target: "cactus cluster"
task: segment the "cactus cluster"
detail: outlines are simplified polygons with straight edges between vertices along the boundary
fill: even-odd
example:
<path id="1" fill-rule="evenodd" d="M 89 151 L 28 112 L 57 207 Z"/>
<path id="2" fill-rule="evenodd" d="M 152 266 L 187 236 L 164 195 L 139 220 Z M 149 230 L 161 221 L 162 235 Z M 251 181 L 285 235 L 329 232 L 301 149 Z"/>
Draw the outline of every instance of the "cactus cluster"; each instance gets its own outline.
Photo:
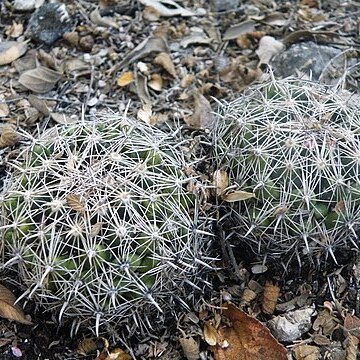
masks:
<path id="1" fill-rule="evenodd" d="M 253 198 L 231 204 L 231 226 L 238 242 L 250 247 L 265 261 L 267 257 L 287 259 L 297 258 L 301 264 L 304 254 L 308 254 L 310 259 L 318 261 L 325 256 L 336 260 L 335 249 L 339 247 L 346 248 L 358 248 L 358 231 L 360 224 L 360 106 L 350 94 L 308 81 L 291 79 L 273 80 L 249 88 L 239 99 L 221 105 L 217 123 L 213 133 L 216 168 L 228 171 L 231 184 L 235 188 L 255 194 Z"/>
<path id="2" fill-rule="evenodd" d="M 92 121 L 55 126 L 33 141 L 31 145 L 13 165 L 14 171 L 6 182 L 1 201 L 1 226 L 5 267 L 15 267 L 28 290 L 23 294 L 58 312 L 59 318 L 72 317 L 79 323 L 93 319 L 97 334 L 103 323 L 126 323 L 129 328 L 151 328 L 148 316 L 152 311 L 163 312 L 177 301 L 185 303 L 189 293 L 185 289 L 191 285 L 192 292 L 206 285 L 200 274 L 204 268 L 209 267 L 210 259 L 205 256 L 210 239 L 206 234 L 206 222 L 199 214 L 198 197 L 188 190 L 189 184 L 196 181 L 196 177 L 185 173 L 186 162 L 177 140 L 169 134 L 119 115 L 107 114 Z"/>

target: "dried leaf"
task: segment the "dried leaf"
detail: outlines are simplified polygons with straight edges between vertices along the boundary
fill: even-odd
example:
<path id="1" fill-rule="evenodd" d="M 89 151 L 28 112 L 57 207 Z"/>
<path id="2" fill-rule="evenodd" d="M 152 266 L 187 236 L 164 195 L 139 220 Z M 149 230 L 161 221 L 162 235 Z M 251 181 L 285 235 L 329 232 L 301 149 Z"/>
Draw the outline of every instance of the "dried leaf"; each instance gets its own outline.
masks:
<path id="1" fill-rule="evenodd" d="M 123 87 L 133 82 L 134 80 L 134 76 L 133 72 L 129 71 L 125 72 L 124 72 L 118 77 L 117 81 L 117 85 L 120 87 Z"/>
<path id="2" fill-rule="evenodd" d="M 223 315 L 227 317 L 231 322 L 231 326 L 220 326 L 218 331 L 220 338 L 217 346 L 211 346 L 215 356 L 215 360 L 287 360 L 287 350 L 273 337 L 268 329 L 256 319 L 251 317 L 231 303 L 224 304 Z"/>
<path id="3" fill-rule="evenodd" d="M 50 115 L 51 117 L 56 123 L 61 124 L 69 124 L 78 122 L 78 120 L 77 116 L 71 117 L 71 118 L 68 116 L 62 113 L 51 112 Z"/>
<path id="4" fill-rule="evenodd" d="M 218 331 L 209 320 L 204 323 L 204 326 L 203 332 L 204 340 L 211 346 L 215 346 L 218 344 L 219 336 Z"/>
<path id="5" fill-rule="evenodd" d="M 98 8 L 97 8 L 91 12 L 90 17 L 91 21 L 95 24 L 101 26 L 107 27 L 111 27 L 118 28 L 119 26 L 114 20 L 109 17 L 103 17 L 101 16 Z"/>
<path id="6" fill-rule="evenodd" d="M 277 40 L 270 36 L 265 36 L 260 39 L 258 50 L 257 48 L 256 53 L 258 55 L 260 62 L 260 64 L 268 64 L 273 56 L 282 51 L 285 47 L 283 43 Z"/>
<path id="7" fill-rule="evenodd" d="M 227 202 L 233 202 L 246 200 L 251 198 L 255 198 L 255 193 L 252 193 L 238 190 L 227 194 L 222 195 L 222 199 Z"/>
<path id="8" fill-rule="evenodd" d="M 150 120 L 152 115 L 152 105 L 150 104 L 144 104 L 142 108 L 142 109 L 139 110 L 137 114 L 138 119 L 148 124 L 150 124 Z"/>
<path id="9" fill-rule="evenodd" d="M 47 105 L 46 101 L 32 94 L 31 93 L 28 97 L 28 100 L 31 105 L 41 113 L 46 116 L 49 116 L 50 114 L 50 110 Z"/>
<path id="10" fill-rule="evenodd" d="M 11 146 L 15 145 L 18 141 L 19 140 L 19 136 L 17 132 L 16 131 L 16 126 L 14 125 L 9 123 L 4 125 L 0 128 L 0 148 L 2 147 Z"/>
<path id="11" fill-rule="evenodd" d="M 179 4 L 172 0 L 139 0 L 143 5 L 153 7 L 161 16 L 170 17 L 179 15 L 184 17 L 193 16 L 196 14 L 184 8 L 179 5 Z M 169 4 L 169 7 L 164 6 Z"/>
<path id="12" fill-rule="evenodd" d="M 121 349 L 120 348 L 116 348 L 111 350 L 109 350 L 105 348 L 95 360 L 131 360 L 132 358 L 130 355 Z"/>
<path id="13" fill-rule="evenodd" d="M 213 174 L 212 179 L 212 183 L 215 188 L 214 190 L 215 196 L 220 196 L 223 194 L 224 190 L 228 188 L 229 184 L 229 178 L 227 172 L 224 170 L 215 170 Z"/>
<path id="14" fill-rule="evenodd" d="M 346 360 L 356 360 L 357 358 L 359 342 L 359 338 L 350 334 L 349 334 L 346 340 Z"/>
<path id="15" fill-rule="evenodd" d="M 24 24 L 20 23 L 13 22 L 9 29 L 6 30 L 6 34 L 10 37 L 13 38 L 17 38 L 21 35 L 23 34 L 23 29 L 24 31 L 23 25 Z"/>
<path id="16" fill-rule="evenodd" d="M 160 74 L 152 74 L 151 76 L 151 80 L 148 82 L 148 86 L 154 90 L 157 91 L 161 91 L 163 86 L 163 80 Z"/>
<path id="17" fill-rule="evenodd" d="M 210 103 L 200 92 L 196 92 L 194 96 L 194 107 L 195 109 L 193 115 L 186 118 L 185 117 L 185 121 L 189 126 L 200 129 L 210 129 L 213 127 L 215 120 Z"/>
<path id="18" fill-rule="evenodd" d="M 152 22 L 153 21 L 158 21 L 161 15 L 160 12 L 153 7 L 151 6 L 146 6 L 143 11 L 143 13 L 142 15 L 144 19 Z"/>
<path id="19" fill-rule="evenodd" d="M 209 38 L 204 32 L 202 32 L 196 31 L 198 32 L 194 32 L 188 36 L 184 37 L 180 42 L 181 46 L 185 48 L 192 44 L 211 44 L 213 43 L 213 39 Z"/>
<path id="20" fill-rule="evenodd" d="M 174 65 L 168 53 L 163 52 L 156 56 L 155 60 L 154 58 L 154 63 L 163 67 L 169 74 L 175 78 L 177 77 L 176 70 Z"/>
<path id="21" fill-rule="evenodd" d="M 183 88 L 187 88 L 195 79 L 194 75 L 190 74 L 186 74 L 181 80 L 180 82 L 180 86 Z"/>
<path id="22" fill-rule="evenodd" d="M 5 117 L 9 115 L 9 108 L 6 102 L 1 102 L 4 101 L 4 100 L 0 95 L 0 118 L 3 117 Z"/>
<path id="23" fill-rule="evenodd" d="M 238 38 L 241 35 L 251 32 L 255 31 L 255 27 L 256 23 L 252 20 L 247 20 L 245 21 L 230 27 L 231 28 L 227 29 L 223 36 L 223 41 L 226 41 Z"/>
<path id="24" fill-rule="evenodd" d="M 19 82 L 25 87 L 30 90 L 37 93 L 45 93 L 51 90 L 60 79 L 62 75 L 58 72 L 42 66 L 39 66 L 38 68 L 26 71 L 21 74 L 19 78 Z"/>
<path id="25" fill-rule="evenodd" d="M 0 317 L 5 318 L 9 320 L 13 320 L 26 325 L 33 325 L 33 323 L 27 319 L 22 309 L 18 304 L 14 305 L 16 299 L 12 292 L 2 285 L 0 285 Z"/>
<path id="26" fill-rule="evenodd" d="M 270 282 L 266 282 L 265 286 L 264 287 L 262 303 L 262 309 L 264 313 L 269 314 L 273 314 L 276 307 L 276 306 L 280 292 L 280 290 L 279 286 L 275 285 Z"/>
<path id="27" fill-rule="evenodd" d="M 132 63 L 142 58 L 147 56 L 153 52 L 168 52 L 169 50 L 166 41 L 161 37 L 149 37 L 142 42 L 129 53 L 125 57 L 116 67 L 120 69 L 131 64 Z"/>
<path id="28" fill-rule="evenodd" d="M 200 353 L 199 344 L 196 340 L 191 337 L 187 338 L 180 338 L 179 341 L 181 345 L 184 354 L 187 360 L 198 360 L 200 357 Z"/>
<path id="29" fill-rule="evenodd" d="M 23 55 L 24 55 L 27 50 L 27 43 L 25 42 L 7 41 L 3 41 L 5 42 L 0 42 L 0 66 L 8 64 L 17 59 Z"/>
<path id="30" fill-rule="evenodd" d="M 85 211 L 85 209 L 84 205 L 81 200 L 80 196 L 76 194 L 70 194 L 66 196 L 66 202 L 69 207 L 77 212 L 82 213 L 86 212 Z"/>
<path id="31" fill-rule="evenodd" d="M 340 36 L 338 33 L 330 31 L 319 31 L 303 30 L 300 30 L 293 32 L 288 35 L 283 39 L 282 38 L 282 43 L 287 47 L 291 45 L 292 44 L 307 40 L 317 42 L 327 42 L 332 41 L 336 38 L 339 38 Z"/>
<path id="32" fill-rule="evenodd" d="M 95 337 L 91 338 L 86 338 L 79 343 L 77 348 L 76 351 L 79 355 L 85 356 L 97 350 L 101 350 L 108 349 L 109 345 L 109 344 L 108 340 L 102 337 Z"/>
<path id="33" fill-rule="evenodd" d="M 132 91 L 136 93 L 143 104 L 152 104 L 152 101 L 150 95 L 148 91 L 147 81 L 147 77 L 142 74 L 139 72 L 136 73 L 135 83 L 130 86 L 134 85 L 136 86 L 133 86 L 134 89 L 131 88 Z"/>
<path id="34" fill-rule="evenodd" d="M 296 360 L 318 360 L 320 357 L 320 352 L 318 347 L 304 344 L 295 347 L 294 350 L 294 355 Z"/>

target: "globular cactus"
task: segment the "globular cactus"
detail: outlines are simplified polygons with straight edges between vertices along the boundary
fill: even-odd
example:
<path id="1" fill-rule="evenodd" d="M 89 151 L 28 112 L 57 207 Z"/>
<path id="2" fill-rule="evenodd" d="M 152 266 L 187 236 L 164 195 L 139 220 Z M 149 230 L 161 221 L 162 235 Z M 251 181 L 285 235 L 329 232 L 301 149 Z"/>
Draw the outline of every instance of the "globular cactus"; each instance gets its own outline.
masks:
<path id="1" fill-rule="evenodd" d="M 319 262 L 327 256 L 336 260 L 335 249 L 358 248 L 358 231 L 360 224 L 360 105 L 350 94 L 314 83 L 290 78 L 282 80 L 273 80 L 251 87 L 238 99 L 221 106 L 213 134 L 216 168 L 228 171 L 230 183 L 234 188 L 255 194 L 251 199 L 231 203 L 231 216 L 226 215 L 236 239 L 234 243 L 249 245 L 265 261 L 267 257 L 280 258 L 286 262 L 295 257 L 301 263 L 305 253 L 312 260 Z"/>
<path id="2" fill-rule="evenodd" d="M 192 182 L 196 184 L 196 176 L 189 174 L 191 166 L 187 166 L 181 146 L 171 135 L 124 117 L 107 114 L 92 121 L 53 127 L 35 140 L 32 144 L 13 165 L 15 169 L 6 183 L 1 202 L 1 223 L 5 268 L 15 265 L 23 284 L 29 289 L 23 294 L 58 312 L 59 318 L 72 317 L 79 323 L 94 320 L 93 328 L 98 333 L 104 323 L 126 323 L 129 329 L 140 328 L 152 331 L 148 316 L 154 310 L 160 313 L 180 302 L 184 303 L 206 284 L 205 276 L 201 278 L 201 271 L 210 266 L 206 253 L 210 240 L 206 233 L 206 223 L 199 215 L 198 197 L 187 189 Z M 192 292 L 185 292 L 190 287 Z"/>

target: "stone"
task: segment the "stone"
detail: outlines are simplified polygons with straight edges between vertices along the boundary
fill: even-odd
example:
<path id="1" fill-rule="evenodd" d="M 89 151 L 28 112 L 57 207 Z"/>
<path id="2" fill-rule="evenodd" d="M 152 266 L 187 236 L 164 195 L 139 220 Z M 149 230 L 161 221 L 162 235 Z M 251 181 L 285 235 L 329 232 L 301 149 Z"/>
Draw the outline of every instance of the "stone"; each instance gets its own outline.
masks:
<path id="1" fill-rule="evenodd" d="M 14 10 L 19 11 L 31 11 L 41 6 L 44 2 L 44 0 L 15 0 L 13 6 Z"/>
<path id="2" fill-rule="evenodd" d="M 274 57 L 270 64 L 273 69 L 275 77 L 285 78 L 285 77 L 297 75 L 305 75 L 314 80 L 321 80 L 326 83 L 332 83 L 334 79 L 339 79 L 344 73 L 346 69 L 346 66 L 350 66 L 348 62 L 341 50 L 330 46 L 320 45 L 310 41 L 308 42 L 303 42 L 291 45 L 289 48 L 278 54 Z"/>
<path id="3" fill-rule="evenodd" d="M 233 10 L 240 6 L 240 0 L 212 0 L 210 1 L 211 9 L 216 12 Z"/>
<path id="4" fill-rule="evenodd" d="M 37 42 L 49 45 L 53 44 L 57 40 L 62 38 L 63 34 L 71 31 L 73 26 L 68 13 L 64 4 L 54 3 L 46 4 L 37 9 L 30 19 L 26 34 L 32 39 Z"/>
<path id="5" fill-rule="evenodd" d="M 315 310 L 312 306 L 307 308 L 301 309 L 288 312 L 286 314 L 277 316 L 271 320 L 267 324 L 270 329 L 271 329 L 273 334 L 278 341 L 290 342 L 294 341 L 298 339 L 304 334 L 308 332 L 312 327 L 311 316 L 315 315 Z"/>

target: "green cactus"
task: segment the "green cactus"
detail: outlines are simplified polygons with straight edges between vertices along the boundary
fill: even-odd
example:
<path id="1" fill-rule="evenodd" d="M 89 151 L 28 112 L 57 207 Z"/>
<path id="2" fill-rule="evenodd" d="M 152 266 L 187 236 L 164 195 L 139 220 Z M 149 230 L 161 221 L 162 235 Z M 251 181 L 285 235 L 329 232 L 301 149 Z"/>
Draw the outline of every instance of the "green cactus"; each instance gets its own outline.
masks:
<path id="1" fill-rule="evenodd" d="M 54 127 L 46 132 L 27 149 L 13 165 L 15 169 L 7 181 L 1 200 L 1 224 L 5 261 L 5 267 L 16 264 L 22 281 L 28 290 L 24 295 L 36 298 L 40 303 L 57 310 L 60 317 L 73 317 L 78 321 L 95 320 L 95 333 L 108 321 L 116 323 L 127 322 L 129 328 L 134 328 L 140 324 L 146 324 L 146 319 L 151 310 L 166 311 L 176 299 L 183 299 L 187 296 L 186 285 L 192 285 L 197 289 L 207 284 L 205 279 L 200 278 L 199 273 L 210 265 L 211 259 L 206 257 L 206 250 L 210 242 L 210 237 L 206 235 L 206 221 L 197 215 L 199 208 L 197 196 L 187 190 L 187 184 L 197 179 L 186 176 L 183 170 L 186 162 L 175 138 L 168 134 L 125 117 L 107 114 L 93 121 Z"/>
<path id="2" fill-rule="evenodd" d="M 299 258 L 306 253 L 312 258 L 331 255 L 336 263 L 335 248 L 358 247 L 358 231 L 360 223 L 359 191 L 360 187 L 360 106 L 351 98 L 350 94 L 308 81 L 291 79 L 273 80 L 252 87 L 239 98 L 220 107 L 217 123 L 213 132 L 216 168 L 228 170 L 231 185 L 235 185 L 241 190 L 250 191 L 256 194 L 255 198 L 235 203 L 230 205 L 235 233 L 241 242 L 248 245 L 263 258 Z"/>

